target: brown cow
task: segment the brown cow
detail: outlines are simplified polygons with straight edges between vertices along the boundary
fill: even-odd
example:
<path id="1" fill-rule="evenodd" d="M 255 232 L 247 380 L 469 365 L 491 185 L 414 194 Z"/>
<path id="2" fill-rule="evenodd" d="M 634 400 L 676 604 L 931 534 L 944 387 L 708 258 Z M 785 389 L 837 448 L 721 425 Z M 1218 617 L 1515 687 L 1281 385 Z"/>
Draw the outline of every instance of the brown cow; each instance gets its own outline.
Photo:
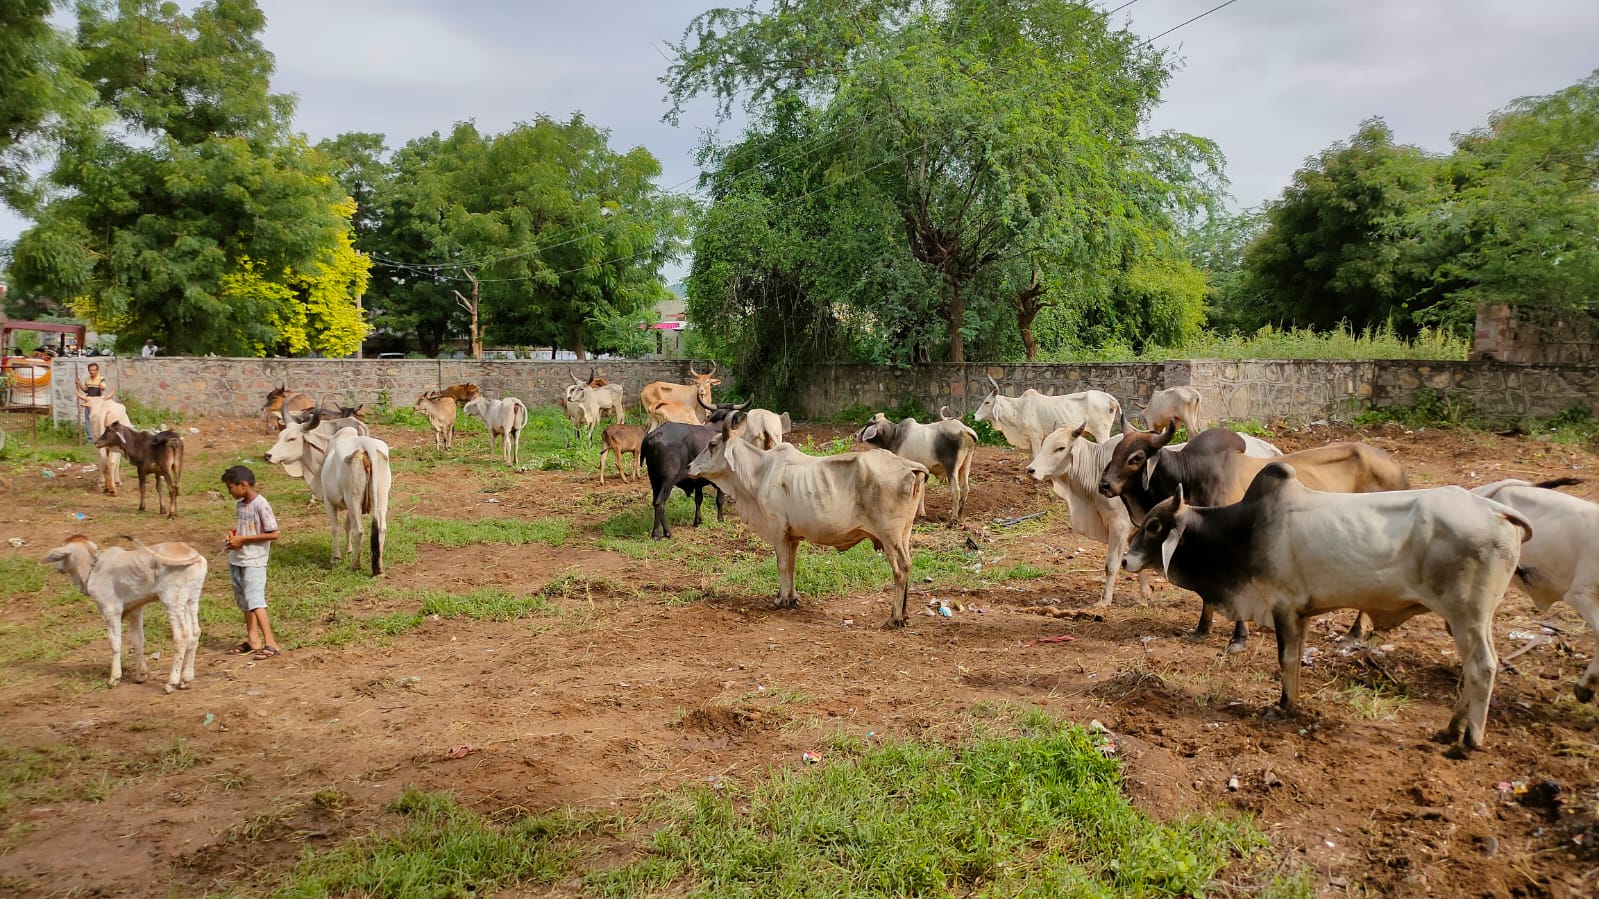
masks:
<path id="1" fill-rule="evenodd" d="M 636 482 L 638 476 L 639 462 L 642 442 L 646 432 L 642 425 L 614 424 L 605 428 L 602 434 L 602 452 L 600 456 L 599 474 L 600 484 L 604 484 L 606 458 L 608 454 L 614 454 L 618 472 L 624 483 L 628 481 L 627 471 L 623 464 L 624 454 L 633 454 L 632 477 Z"/>
<path id="2" fill-rule="evenodd" d="M 134 467 L 138 477 L 140 497 L 138 511 L 146 511 L 146 478 L 154 475 L 159 511 L 171 518 L 175 516 L 184 456 L 184 446 L 181 436 L 172 431 L 149 432 L 137 430 L 118 421 L 109 424 L 95 442 L 97 448 L 119 450 Z M 167 483 L 167 494 L 163 495 L 161 488 L 162 479 Z M 167 501 L 170 496 L 170 512 Z"/>
<path id="3" fill-rule="evenodd" d="M 1164 449 L 1177 430 L 1174 422 L 1159 432 L 1143 432 L 1124 426 L 1123 438 L 1103 470 L 1098 488 L 1102 496 L 1122 498 L 1134 523 L 1141 522 L 1148 511 L 1183 488 L 1190 503 L 1202 506 L 1230 505 L 1241 500 L 1257 474 L 1275 460 L 1246 455 L 1244 438 L 1232 431 L 1216 427 L 1202 432 L 1179 451 Z M 1291 463 L 1304 487 L 1331 493 L 1365 493 L 1407 489 L 1410 484 L 1401 466 L 1385 451 L 1361 442 L 1339 442 L 1282 456 L 1279 460 Z M 1237 621 L 1228 648 L 1229 653 L 1243 652 L 1248 632 L 1246 622 Z M 1209 633 L 1212 608 L 1205 605 L 1194 635 L 1203 636 Z M 1364 621 L 1358 617 L 1349 634 L 1357 638 L 1364 633 Z"/>
<path id="4" fill-rule="evenodd" d="M 287 391 L 285 384 L 271 390 L 262 409 L 262 414 L 274 423 L 277 430 L 281 430 L 288 416 L 292 414 L 308 411 L 317 407 L 317 403 L 308 394 Z"/>
<path id="5" fill-rule="evenodd" d="M 705 416 L 698 405 L 702 402 L 708 404 L 713 403 L 711 388 L 723 382 L 714 376 L 717 367 L 714 361 L 711 370 L 704 374 L 697 372 L 690 364 L 690 372 L 695 382 L 687 384 L 676 384 L 668 382 L 653 382 L 645 386 L 641 392 L 641 404 L 649 420 L 651 429 L 668 420 L 683 420 L 681 416 L 685 411 L 693 420 L 682 422 L 696 424 L 705 422 Z M 668 403 L 676 405 L 679 409 L 662 405 Z M 670 413 L 675 413 L 678 418 L 668 418 Z"/>

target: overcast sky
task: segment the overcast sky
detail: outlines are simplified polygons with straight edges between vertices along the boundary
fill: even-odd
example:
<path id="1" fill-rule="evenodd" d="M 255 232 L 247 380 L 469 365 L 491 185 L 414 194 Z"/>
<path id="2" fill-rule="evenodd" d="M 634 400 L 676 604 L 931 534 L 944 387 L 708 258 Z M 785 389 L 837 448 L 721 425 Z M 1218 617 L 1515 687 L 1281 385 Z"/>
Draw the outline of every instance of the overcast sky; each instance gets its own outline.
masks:
<path id="1" fill-rule="evenodd" d="M 1353 133 L 1362 118 L 1382 116 L 1400 141 L 1445 151 L 1451 133 L 1481 125 L 1491 111 L 1520 96 L 1548 93 L 1570 85 L 1599 67 L 1599 3 L 1594 0 L 1240 0 L 1158 41 L 1182 59 L 1151 125 L 1214 138 L 1226 155 L 1236 206 L 1254 206 L 1277 195 L 1306 157 Z M 694 109 L 678 128 L 662 123 L 666 42 L 676 40 L 706 0 L 590 0 L 586 3 L 515 0 L 259 0 L 269 20 L 264 42 L 277 56 L 274 89 L 298 95 L 297 127 L 315 140 L 354 130 L 383 133 L 390 147 L 469 118 L 491 133 L 542 114 L 564 119 L 575 111 L 610 131 L 614 150 L 644 145 L 663 163 L 663 186 L 693 186 L 692 151 L 704 129 L 717 127 L 707 105 Z M 1113 19 L 1151 37 L 1222 2 L 1218 0 L 1139 0 Z M 0 208 L 0 239 L 13 239 L 27 224 Z"/>

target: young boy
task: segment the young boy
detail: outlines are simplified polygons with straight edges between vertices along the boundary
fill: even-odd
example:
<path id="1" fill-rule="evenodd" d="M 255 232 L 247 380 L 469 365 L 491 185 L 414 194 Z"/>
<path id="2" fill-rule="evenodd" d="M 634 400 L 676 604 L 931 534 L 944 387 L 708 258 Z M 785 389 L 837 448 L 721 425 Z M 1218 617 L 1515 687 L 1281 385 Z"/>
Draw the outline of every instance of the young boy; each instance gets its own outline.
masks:
<path id="1" fill-rule="evenodd" d="M 226 539 L 230 574 L 236 602 L 244 615 L 247 638 L 230 652 L 237 654 L 251 654 L 259 661 L 280 655 L 269 621 L 266 606 L 265 588 L 270 542 L 279 537 L 279 527 L 270 504 L 255 488 L 255 477 L 251 468 L 237 464 L 224 472 L 221 479 L 231 496 L 237 500 L 237 523 Z"/>

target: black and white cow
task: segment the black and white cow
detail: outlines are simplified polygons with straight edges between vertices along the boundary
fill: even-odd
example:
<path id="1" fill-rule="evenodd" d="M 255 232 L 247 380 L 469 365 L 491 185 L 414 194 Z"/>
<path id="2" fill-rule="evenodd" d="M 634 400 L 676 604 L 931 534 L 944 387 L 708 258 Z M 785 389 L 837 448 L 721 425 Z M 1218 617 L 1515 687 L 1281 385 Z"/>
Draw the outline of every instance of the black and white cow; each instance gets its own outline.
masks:
<path id="1" fill-rule="evenodd" d="M 976 433 L 957 419 L 944 416 L 938 422 L 924 425 L 909 416 L 898 422 L 889 421 L 882 413 L 878 413 L 854 435 L 856 440 L 887 450 L 901 457 L 925 466 L 931 474 L 944 478 L 950 485 L 952 497 L 951 525 L 959 521 L 969 494 L 969 479 L 977 438 Z M 920 514 L 925 516 L 925 489 L 922 493 Z"/>
<path id="2" fill-rule="evenodd" d="M 666 504 L 674 488 L 681 488 L 695 503 L 694 528 L 702 523 L 701 509 L 704 489 L 708 486 L 716 490 L 716 504 L 718 520 L 722 520 L 724 513 L 724 495 L 710 480 L 688 476 L 688 466 L 722 430 L 721 422 L 704 425 L 691 425 L 674 422 L 667 422 L 659 425 L 644 438 L 641 448 L 642 457 L 647 467 L 652 489 L 654 517 L 651 533 L 652 539 L 668 538 L 672 536 L 666 513 Z"/>

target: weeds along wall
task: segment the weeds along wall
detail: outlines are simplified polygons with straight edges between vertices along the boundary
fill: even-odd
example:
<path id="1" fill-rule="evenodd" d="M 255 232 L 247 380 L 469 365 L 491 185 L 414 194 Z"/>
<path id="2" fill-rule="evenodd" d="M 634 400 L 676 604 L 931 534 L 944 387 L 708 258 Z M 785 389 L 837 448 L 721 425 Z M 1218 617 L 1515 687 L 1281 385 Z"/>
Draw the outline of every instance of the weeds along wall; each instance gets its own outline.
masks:
<path id="1" fill-rule="evenodd" d="M 931 364 L 896 370 L 858 364 L 814 365 L 789 410 L 799 419 L 832 419 L 909 406 L 934 415 L 945 405 L 957 417 L 973 412 L 990 390 L 991 377 L 1012 397 L 1029 388 L 1053 394 L 1100 388 L 1118 397 L 1131 415 L 1158 389 L 1186 384 L 1201 390 L 1205 412 L 1213 421 L 1299 422 L 1346 418 L 1369 408 L 1407 407 L 1426 392 L 1468 410 L 1485 424 L 1511 424 L 1550 417 L 1578 406 L 1599 417 L 1599 366 L 1494 362 L 1274 360 L 1183 360 L 1162 362 L 1061 364 L 999 363 Z M 149 359 L 99 358 L 103 373 L 119 393 L 148 406 L 189 415 L 257 416 L 270 389 L 282 385 L 334 404 L 377 403 L 385 394 L 395 406 L 409 406 L 420 393 L 468 380 L 494 395 L 514 395 L 534 406 L 551 405 L 574 375 L 586 379 L 591 368 L 634 393 L 652 381 L 686 382 L 691 366 L 706 371 L 707 362 L 610 360 L 591 362 L 538 361 L 246 359 L 160 357 Z M 52 377 L 52 408 L 58 421 L 75 420 L 73 385 L 91 359 L 57 359 Z M 758 406 L 780 406 L 770 397 L 753 397 Z"/>

